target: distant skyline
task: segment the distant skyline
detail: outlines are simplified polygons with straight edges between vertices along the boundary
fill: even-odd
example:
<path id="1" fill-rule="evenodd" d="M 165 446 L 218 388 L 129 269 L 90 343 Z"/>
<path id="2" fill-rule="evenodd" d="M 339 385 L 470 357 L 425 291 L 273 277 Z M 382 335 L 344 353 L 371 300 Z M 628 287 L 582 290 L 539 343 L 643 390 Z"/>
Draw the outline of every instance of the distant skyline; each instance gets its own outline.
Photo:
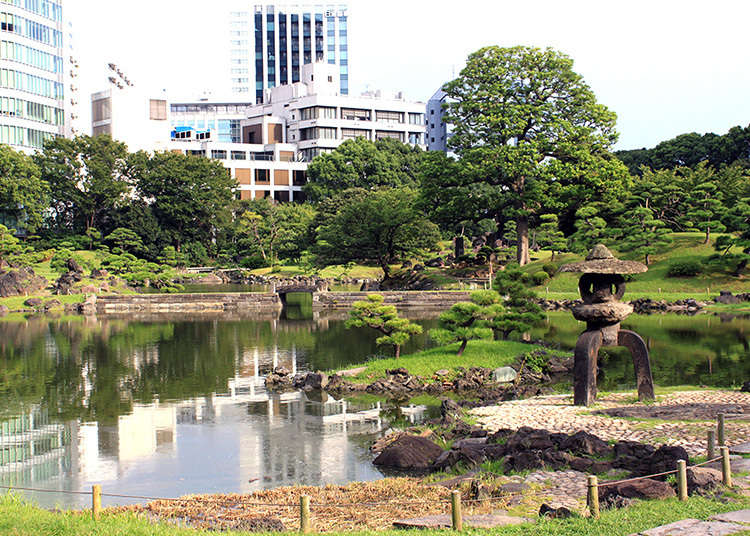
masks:
<path id="1" fill-rule="evenodd" d="M 685 132 L 726 132 L 731 126 L 750 124 L 750 61 L 746 28 L 750 15 L 750 3 L 739 0 L 718 0 L 710 3 L 687 0 L 636 0 L 626 3 L 585 0 L 540 0 L 533 3 L 469 0 L 454 2 L 442 0 L 350 0 L 350 94 L 355 95 L 366 89 L 382 89 L 385 94 L 403 91 L 406 99 L 425 102 L 444 83 L 460 72 L 468 54 L 485 45 L 553 47 L 573 57 L 574 67 L 594 90 L 599 101 L 617 113 L 620 136 L 616 149 L 646 148 Z M 91 0 L 66 0 L 65 9 L 74 26 L 76 51 L 80 64 L 81 113 L 84 133 L 89 131 L 90 94 L 107 88 L 107 63 L 114 62 L 141 88 L 166 89 L 170 99 L 194 99 L 208 89 L 214 97 L 229 97 L 228 24 L 230 10 L 250 9 L 259 1 L 137 0 L 104 3 Z"/>

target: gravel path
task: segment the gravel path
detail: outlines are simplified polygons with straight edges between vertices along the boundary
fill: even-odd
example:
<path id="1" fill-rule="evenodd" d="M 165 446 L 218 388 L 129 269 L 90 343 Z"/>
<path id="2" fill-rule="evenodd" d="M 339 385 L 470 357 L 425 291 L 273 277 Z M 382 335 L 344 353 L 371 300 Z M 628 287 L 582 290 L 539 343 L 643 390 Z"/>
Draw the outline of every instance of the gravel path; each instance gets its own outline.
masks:
<path id="1" fill-rule="evenodd" d="M 571 434 L 583 429 L 605 440 L 630 440 L 659 445 L 663 444 L 683 446 L 691 455 L 705 454 L 707 431 L 716 427 L 715 421 L 717 413 L 747 413 L 749 420 L 727 420 L 726 427 L 727 444 L 733 445 L 750 441 L 750 394 L 737 391 L 683 391 L 657 397 L 657 402 L 649 405 L 633 402 L 633 394 L 611 394 L 599 397 L 595 406 L 588 408 L 573 405 L 571 395 L 560 395 L 505 402 L 498 405 L 474 409 L 470 412 L 476 417 L 479 424 L 492 431 L 503 428 L 515 429 L 526 426 Z"/>

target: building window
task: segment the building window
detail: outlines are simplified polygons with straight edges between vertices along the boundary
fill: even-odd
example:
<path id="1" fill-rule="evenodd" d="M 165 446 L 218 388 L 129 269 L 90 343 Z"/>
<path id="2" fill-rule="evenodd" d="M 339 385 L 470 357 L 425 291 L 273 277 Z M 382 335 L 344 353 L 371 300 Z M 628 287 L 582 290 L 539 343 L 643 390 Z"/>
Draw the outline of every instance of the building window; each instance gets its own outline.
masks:
<path id="1" fill-rule="evenodd" d="M 95 122 L 101 121 L 108 120 L 112 118 L 111 111 L 111 98 L 108 98 L 96 100 L 92 102 L 92 120 Z"/>
<path id="2" fill-rule="evenodd" d="M 211 150 L 211 158 L 216 159 L 227 159 L 227 151 L 225 150 Z"/>
<path id="3" fill-rule="evenodd" d="M 421 144 L 422 142 L 422 133 L 418 133 L 410 132 L 409 135 L 409 143 L 412 144 Z"/>
<path id="4" fill-rule="evenodd" d="M 336 107 L 310 107 L 308 108 L 304 108 L 300 110 L 301 120 L 306 120 L 322 118 L 327 119 L 336 119 Z"/>
<path id="5" fill-rule="evenodd" d="M 371 121 L 371 111 L 366 109 L 359 109 L 341 108 L 341 119 L 348 120 L 364 120 Z"/>
<path id="6" fill-rule="evenodd" d="M 270 169 L 255 169 L 255 184 L 270 184 Z"/>
<path id="7" fill-rule="evenodd" d="M 231 159 L 234 160 L 245 160 L 247 159 L 247 155 L 245 151 L 237 151 L 233 150 L 232 152 L 231 150 Z"/>
<path id="8" fill-rule="evenodd" d="M 378 140 L 386 138 L 391 138 L 396 139 L 402 142 L 404 141 L 404 133 L 396 131 L 376 131 L 375 135 L 375 139 Z"/>
<path id="9" fill-rule="evenodd" d="M 307 183 L 306 172 L 303 170 L 293 170 L 293 186 L 302 186 Z"/>
<path id="10" fill-rule="evenodd" d="M 387 111 L 382 111 L 378 110 L 376 113 L 376 121 L 380 121 L 394 123 L 404 123 L 404 116 L 403 112 Z"/>
<path id="11" fill-rule="evenodd" d="M 420 113 L 409 113 L 409 124 L 419 125 L 423 125 L 424 123 L 424 115 Z"/>
<path id="12" fill-rule="evenodd" d="M 359 137 L 363 137 L 369 140 L 371 139 L 371 131 L 363 129 L 356 129 L 342 128 L 342 140 L 353 139 Z"/>
<path id="13" fill-rule="evenodd" d="M 167 101 L 165 100 L 150 99 L 150 103 L 149 110 L 150 108 L 149 116 L 150 120 L 167 120 Z"/>
<path id="14" fill-rule="evenodd" d="M 337 129 L 332 127 L 313 127 L 309 128 L 300 129 L 300 141 L 315 139 L 337 139 Z"/>

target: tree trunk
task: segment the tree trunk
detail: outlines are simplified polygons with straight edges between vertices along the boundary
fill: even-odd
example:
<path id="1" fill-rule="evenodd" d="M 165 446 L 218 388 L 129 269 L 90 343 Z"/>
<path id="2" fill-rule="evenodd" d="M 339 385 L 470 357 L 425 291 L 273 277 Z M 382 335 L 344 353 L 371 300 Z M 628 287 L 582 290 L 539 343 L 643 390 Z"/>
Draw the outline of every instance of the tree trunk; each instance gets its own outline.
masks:
<path id="1" fill-rule="evenodd" d="M 390 278 L 390 267 L 387 261 L 381 261 L 379 264 L 384 273 L 384 277 L 383 281 L 389 280 Z"/>
<path id="2" fill-rule="evenodd" d="M 645 256 L 645 262 L 646 266 L 649 266 L 650 262 L 650 255 L 647 253 Z"/>
<path id="3" fill-rule="evenodd" d="M 400 345 L 395 345 L 395 357 L 397 360 L 400 356 Z"/>
<path id="4" fill-rule="evenodd" d="M 520 266 L 523 266 L 529 263 L 529 224 L 527 216 L 519 216 L 516 218 L 517 246 L 517 261 Z"/>
<path id="5" fill-rule="evenodd" d="M 702 243 L 706 244 L 709 244 L 710 242 L 710 227 L 707 227 L 706 229 L 706 233 L 704 242 Z"/>
<path id="6" fill-rule="evenodd" d="M 468 340 L 464 339 L 462 342 L 457 354 L 457 356 L 461 356 L 466 348 L 467 346 Z"/>

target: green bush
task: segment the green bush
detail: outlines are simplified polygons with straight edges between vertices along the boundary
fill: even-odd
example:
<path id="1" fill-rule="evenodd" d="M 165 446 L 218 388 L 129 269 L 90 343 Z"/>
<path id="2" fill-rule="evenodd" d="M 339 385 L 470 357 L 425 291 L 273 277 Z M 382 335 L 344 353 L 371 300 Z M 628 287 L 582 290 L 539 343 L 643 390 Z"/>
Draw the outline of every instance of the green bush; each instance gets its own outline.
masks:
<path id="1" fill-rule="evenodd" d="M 538 271 L 532 275 L 532 279 L 533 279 L 535 285 L 541 285 L 547 282 L 550 278 L 550 277 L 546 271 Z"/>
<path id="2" fill-rule="evenodd" d="M 558 266 L 556 264 L 552 263 L 545 263 L 542 268 L 543 271 L 548 274 L 551 279 L 557 271 L 558 270 Z"/>
<path id="3" fill-rule="evenodd" d="M 684 261 L 679 261 L 673 262 L 668 266 L 667 277 L 689 277 L 698 275 L 704 270 L 700 262 L 696 260 L 686 260 Z"/>
<path id="4" fill-rule="evenodd" d="M 529 273 L 523 272 L 519 277 L 520 282 L 523 284 L 527 286 L 531 286 L 533 283 L 533 279 L 531 275 Z"/>

